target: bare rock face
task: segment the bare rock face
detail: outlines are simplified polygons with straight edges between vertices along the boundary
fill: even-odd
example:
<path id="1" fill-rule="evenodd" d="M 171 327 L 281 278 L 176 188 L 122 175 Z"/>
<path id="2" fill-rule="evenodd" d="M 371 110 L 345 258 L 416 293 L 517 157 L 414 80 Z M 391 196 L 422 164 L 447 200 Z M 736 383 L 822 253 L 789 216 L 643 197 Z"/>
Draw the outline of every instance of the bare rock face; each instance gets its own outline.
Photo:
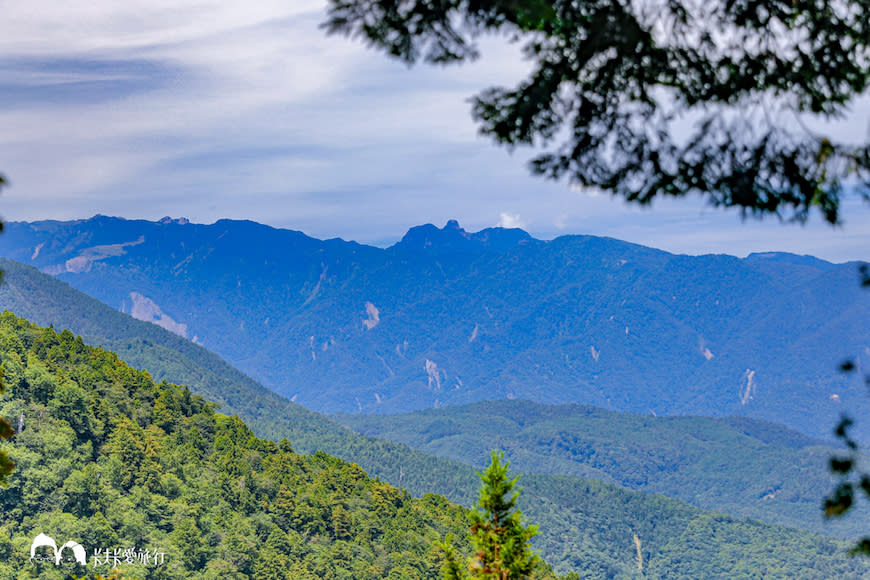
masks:
<path id="1" fill-rule="evenodd" d="M 132 302 L 132 307 L 129 314 L 136 319 L 156 324 L 182 337 L 187 338 L 187 325 L 179 323 L 163 312 L 159 306 L 151 299 L 137 292 L 130 292 L 130 298 Z"/>

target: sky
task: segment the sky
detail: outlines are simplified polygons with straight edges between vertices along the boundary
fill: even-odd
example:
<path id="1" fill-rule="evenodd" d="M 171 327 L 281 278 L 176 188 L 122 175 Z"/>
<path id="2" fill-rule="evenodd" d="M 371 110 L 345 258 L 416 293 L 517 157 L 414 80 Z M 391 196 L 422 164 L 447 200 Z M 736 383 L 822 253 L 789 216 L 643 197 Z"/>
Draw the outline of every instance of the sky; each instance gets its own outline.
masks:
<path id="1" fill-rule="evenodd" d="M 380 245 L 394 243 L 413 225 L 457 219 L 470 232 L 491 226 L 522 227 L 541 239 L 567 234 L 605 235 L 685 254 L 726 253 L 741 256 L 757 251 L 788 251 L 838 261 L 870 259 L 870 206 L 854 200 L 844 204 L 844 225 L 834 229 L 815 219 L 805 226 L 741 219 L 739 214 L 705 206 L 700 198 L 658 201 L 650 208 L 639 208 L 612 197 L 531 176 L 526 167 L 531 151 L 509 151 L 478 135 L 470 114 L 469 98 L 487 86 L 515 84 L 529 68 L 516 47 L 496 38 L 483 40 L 481 60 L 453 68 L 407 67 L 344 37 L 327 37 L 319 26 L 326 16 L 323 1 L 156 0 L 0 1 L 0 169 L 10 183 L 0 197 L 0 215 L 4 220 L 77 219 L 99 214 L 136 218 L 184 217 L 202 224 L 224 218 L 249 219 L 323 238 L 337 237 Z M 832 130 L 870 139 L 870 100 L 863 99 Z"/>

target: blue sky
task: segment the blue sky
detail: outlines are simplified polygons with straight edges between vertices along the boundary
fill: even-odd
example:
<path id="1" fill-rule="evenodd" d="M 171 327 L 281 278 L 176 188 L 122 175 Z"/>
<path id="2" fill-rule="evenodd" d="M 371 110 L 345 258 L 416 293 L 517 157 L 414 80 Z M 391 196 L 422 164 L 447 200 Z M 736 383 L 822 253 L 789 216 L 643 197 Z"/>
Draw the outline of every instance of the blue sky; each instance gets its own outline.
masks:
<path id="1" fill-rule="evenodd" d="M 36 0 L 4 4 L 0 33 L 0 167 L 11 183 L 0 198 L 0 214 L 5 220 L 70 219 L 102 214 L 154 219 L 167 215 L 208 223 L 224 217 L 252 219 L 278 227 L 298 229 L 317 237 L 338 237 L 382 245 L 397 240 L 411 226 L 428 222 L 440 225 L 453 217 L 471 231 L 495 225 L 521 226 L 540 238 L 572 233 L 606 235 L 678 252 L 743 254 L 772 250 L 814 254 L 831 260 L 870 259 L 870 208 L 858 202 L 847 203 L 844 227 L 833 229 L 817 222 L 803 227 L 741 220 L 737 214 L 705 207 L 699 199 L 662 201 L 647 209 L 530 176 L 525 167 L 529 151 L 509 152 L 478 136 L 470 118 L 468 98 L 487 86 L 516 83 L 527 69 L 516 48 L 493 38 L 483 43 L 484 58 L 473 64 L 450 68 L 406 67 L 345 38 L 325 36 L 318 26 L 324 17 L 322 2 L 175 0 L 76 3 Z M 859 139 L 868 139 L 870 106 L 865 98 L 831 130 Z"/>

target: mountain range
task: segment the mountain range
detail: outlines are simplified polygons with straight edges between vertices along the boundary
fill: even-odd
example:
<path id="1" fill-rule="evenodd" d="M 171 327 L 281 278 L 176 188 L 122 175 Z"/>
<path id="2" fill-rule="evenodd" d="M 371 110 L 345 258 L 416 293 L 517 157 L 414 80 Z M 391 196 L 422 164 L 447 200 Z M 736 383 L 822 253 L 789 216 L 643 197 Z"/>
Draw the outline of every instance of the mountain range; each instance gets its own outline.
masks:
<path id="1" fill-rule="evenodd" d="M 779 426 L 747 418 L 657 417 L 612 412 L 593 407 L 542 405 L 520 400 L 482 403 L 461 407 L 423 411 L 403 416 L 336 415 L 336 419 L 371 437 L 358 434 L 329 418 L 295 404 L 259 385 L 209 351 L 158 326 L 137 320 L 113 309 L 34 268 L 0 258 L 5 281 L 0 286 L 0 307 L 25 315 L 41 324 L 71 329 L 88 343 L 116 350 L 125 361 L 149 371 L 156 379 L 184 384 L 221 405 L 221 412 L 240 415 L 258 435 L 274 440 L 289 438 L 296 449 L 312 453 L 321 450 L 359 464 L 370 474 L 406 488 L 418 497 L 433 490 L 468 506 L 474 499 L 476 478 L 471 467 L 483 468 L 490 447 L 504 448 L 519 471 L 542 474 L 528 484 L 540 499 L 547 498 L 548 479 L 555 475 L 594 478 L 639 491 L 660 493 L 703 507 L 852 539 L 863 530 L 860 517 L 825 523 L 820 516 L 821 498 L 833 488 L 833 480 L 827 472 L 827 459 L 835 452 L 829 445 Z M 533 507 L 531 515 L 544 519 Z"/>
<path id="2" fill-rule="evenodd" d="M 149 222 L 97 216 L 86 221 L 10 223 L 0 241 L 0 254 L 33 266 L 136 318 L 151 321 L 208 348 L 270 389 L 314 410 L 326 412 L 401 412 L 494 399 L 517 398 L 550 403 L 575 403 L 646 414 L 741 415 L 780 423 L 816 437 L 828 437 L 841 412 L 867 416 L 870 406 L 862 380 L 836 370 L 847 356 L 867 366 L 870 304 L 860 288 L 856 264 L 833 264 L 810 257 L 785 254 L 754 254 L 742 259 L 724 255 L 677 255 L 612 239 L 589 236 L 565 236 L 548 241 L 536 240 L 521 230 L 493 228 L 471 234 L 452 221 L 441 228 L 429 225 L 412 228 L 399 243 L 385 249 L 335 239 L 319 241 L 300 232 L 229 220 L 201 226 L 180 218 Z M 857 427 L 865 437 L 870 428 L 859 420 Z"/>

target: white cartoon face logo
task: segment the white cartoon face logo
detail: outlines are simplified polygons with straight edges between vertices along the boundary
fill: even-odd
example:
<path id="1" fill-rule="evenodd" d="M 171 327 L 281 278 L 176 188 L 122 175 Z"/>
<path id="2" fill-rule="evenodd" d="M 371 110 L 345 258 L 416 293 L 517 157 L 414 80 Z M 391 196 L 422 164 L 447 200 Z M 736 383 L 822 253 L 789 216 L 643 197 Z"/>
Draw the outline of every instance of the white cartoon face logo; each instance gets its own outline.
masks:
<path id="1" fill-rule="evenodd" d="M 59 565 L 63 554 L 63 549 L 70 548 L 76 561 L 85 566 L 87 562 L 85 550 L 80 544 L 74 541 L 69 541 L 64 544 L 58 549 L 57 545 L 53 538 L 41 533 L 34 539 L 30 549 L 30 558 L 32 562 L 35 557 L 36 548 L 48 546 L 52 548 L 54 555 L 55 565 Z"/>

